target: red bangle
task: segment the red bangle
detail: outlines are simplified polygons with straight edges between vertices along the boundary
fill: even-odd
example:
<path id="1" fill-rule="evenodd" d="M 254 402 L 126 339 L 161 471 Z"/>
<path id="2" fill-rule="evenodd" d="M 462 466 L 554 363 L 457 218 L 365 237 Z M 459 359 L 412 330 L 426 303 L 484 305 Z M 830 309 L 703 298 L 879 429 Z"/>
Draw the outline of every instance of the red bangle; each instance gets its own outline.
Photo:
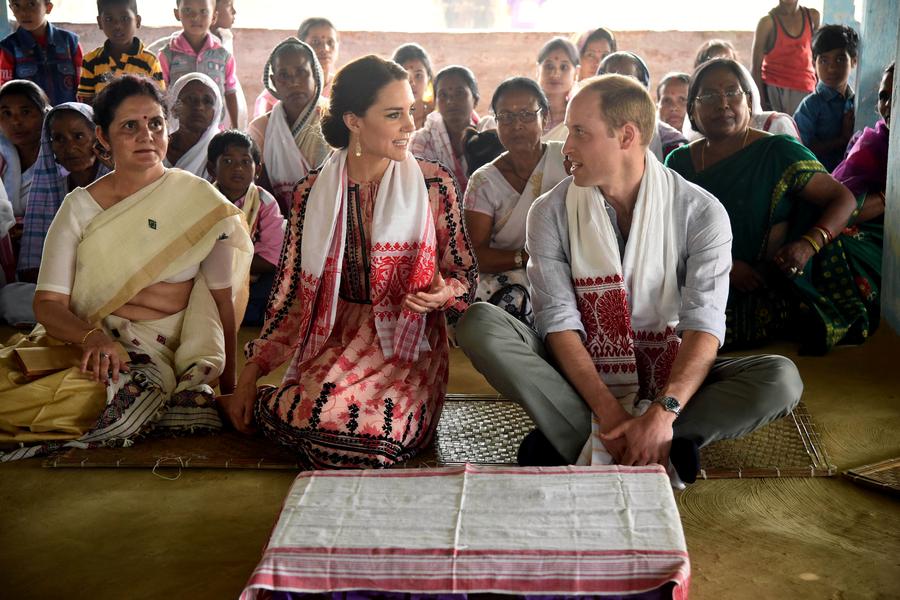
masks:
<path id="1" fill-rule="evenodd" d="M 826 237 L 826 244 L 832 242 L 836 236 L 827 228 L 820 224 L 818 224 L 813 227 L 813 229 L 817 229 L 821 230 Z"/>

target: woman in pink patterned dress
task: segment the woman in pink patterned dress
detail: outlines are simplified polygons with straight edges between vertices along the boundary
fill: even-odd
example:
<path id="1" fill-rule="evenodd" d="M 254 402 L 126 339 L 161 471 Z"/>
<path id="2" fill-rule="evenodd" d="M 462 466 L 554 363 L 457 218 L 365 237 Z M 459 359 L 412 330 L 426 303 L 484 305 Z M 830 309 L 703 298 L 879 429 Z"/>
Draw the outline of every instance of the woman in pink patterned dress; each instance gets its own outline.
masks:
<path id="1" fill-rule="evenodd" d="M 256 423 L 266 436 L 294 450 L 307 466 L 318 468 L 349 467 L 383 467 L 410 458 L 430 442 L 442 407 L 448 376 L 447 317 L 455 318 L 468 307 L 477 277 L 474 255 L 465 232 L 457 190 L 451 174 L 438 163 L 415 158 L 406 151 L 410 135 L 415 129 L 411 110 L 414 100 L 406 72 L 398 64 L 369 55 L 346 65 L 335 77 L 328 114 L 322 121 L 323 134 L 335 151 L 319 170 L 311 172 L 295 189 L 281 263 L 260 337 L 246 345 L 248 361 L 234 394 L 219 399 L 235 428 L 248 433 Z M 280 386 L 257 387 L 257 380 L 290 359 L 290 366 Z"/>

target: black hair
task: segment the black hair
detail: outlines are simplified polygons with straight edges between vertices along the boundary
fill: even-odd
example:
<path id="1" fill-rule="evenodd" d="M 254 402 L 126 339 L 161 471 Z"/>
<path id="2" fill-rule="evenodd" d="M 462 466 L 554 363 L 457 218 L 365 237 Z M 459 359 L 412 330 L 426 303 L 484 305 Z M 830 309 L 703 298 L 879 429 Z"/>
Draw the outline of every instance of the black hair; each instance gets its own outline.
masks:
<path id="1" fill-rule="evenodd" d="M 606 56 L 601 62 L 598 68 L 597 75 L 606 74 L 608 65 L 612 61 L 625 59 L 630 61 L 638 67 L 638 80 L 642 83 L 645 88 L 649 89 L 650 81 L 650 75 L 649 70 L 644 60 L 636 54 L 628 51 L 616 51 Z"/>
<path id="2" fill-rule="evenodd" d="M 656 89 L 657 99 L 661 100 L 661 92 L 663 87 L 670 82 L 675 80 L 679 81 L 690 86 L 691 76 L 686 73 L 680 72 L 669 72 L 659 82 Z"/>
<path id="3" fill-rule="evenodd" d="M 694 64 L 694 69 L 713 58 L 717 51 L 726 50 L 730 51 L 733 57 L 737 58 L 737 53 L 732 43 L 723 39 L 710 39 L 703 43 L 698 49 Z"/>
<path id="4" fill-rule="evenodd" d="M 687 109 L 687 114 L 691 125 L 694 130 L 700 132 L 700 130 L 695 121 L 692 115 L 698 94 L 703 80 L 708 73 L 719 68 L 724 68 L 732 72 L 738 80 L 741 88 L 746 94 L 752 94 L 753 86 L 746 70 L 734 60 L 725 58 L 718 58 L 706 62 L 697 67 L 691 77 L 691 81 L 688 92 Z"/>
<path id="5" fill-rule="evenodd" d="M 434 79 L 432 69 L 431 61 L 426 51 L 419 45 L 415 43 L 408 43 L 397 48 L 394 52 L 392 60 L 402 66 L 409 61 L 416 60 L 422 62 L 424 66 L 430 81 Z"/>
<path id="6" fill-rule="evenodd" d="M 543 45 L 538 54 L 537 63 L 542 64 L 553 51 L 560 50 L 566 54 L 572 64 L 576 67 L 580 65 L 580 53 L 573 43 L 563 37 L 554 37 Z"/>
<path id="7" fill-rule="evenodd" d="M 305 55 L 315 83 L 315 98 L 320 98 L 322 89 L 322 73 L 320 64 L 313 48 L 306 43 L 294 37 L 290 37 L 279 43 L 273 50 L 264 66 L 263 77 L 263 84 L 266 90 L 275 97 L 279 97 L 272 80 L 273 76 L 274 62 L 278 57 L 287 52 L 297 52 Z M 314 110 L 316 102 L 312 102 L 308 108 L 307 116 Z"/>
<path id="8" fill-rule="evenodd" d="M 337 29 L 329 19 L 322 17 L 311 17 L 304 20 L 301 24 L 298 29 L 297 37 L 303 42 L 310 35 L 310 30 L 317 27 L 326 26 L 332 29 L 337 33 Z"/>
<path id="9" fill-rule="evenodd" d="M 506 150 L 500 141 L 498 134 L 496 129 L 490 129 L 480 132 L 473 128 L 467 128 L 464 133 L 465 137 L 464 150 L 467 166 L 467 176 L 471 176 L 474 171 L 486 164 L 494 160 Z"/>
<path id="10" fill-rule="evenodd" d="M 857 58 L 859 42 L 859 36 L 856 31 L 845 25 L 828 24 L 820 27 L 811 38 L 813 61 L 821 54 L 837 49 L 844 49 L 853 60 Z"/>
<path id="11" fill-rule="evenodd" d="M 146 96 L 154 100 L 162 109 L 164 116 L 168 117 L 168 110 L 164 96 L 155 82 L 147 77 L 130 74 L 123 74 L 116 77 L 98 93 L 93 102 L 94 122 L 106 135 L 114 117 L 116 111 L 123 101 L 130 97 L 137 96 Z"/>
<path id="12" fill-rule="evenodd" d="M 209 162 L 215 164 L 218 159 L 226 150 L 229 146 L 233 146 L 248 150 L 258 168 L 261 163 L 261 158 L 259 149 L 251 137 L 246 133 L 242 131 L 234 129 L 230 129 L 217 133 L 209 142 L 207 153 L 207 158 Z"/>
<path id="13" fill-rule="evenodd" d="M 523 91 L 531 94 L 536 99 L 542 114 L 546 115 L 549 111 L 549 103 L 545 94 L 538 83 L 530 78 L 522 76 L 507 78 L 495 90 L 491 100 L 491 109 L 495 115 L 497 111 L 496 106 L 502 96 L 507 93 L 514 91 Z"/>
<path id="14" fill-rule="evenodd" d="M 471 70 L 464 66 L 458 65 L 450 65 L 440 70 L 434 78 L 433 85 L 436 97 L 440 81 L 445 78 L 452 75 L 459 76 L 470 90 L 475 101 L 477 103 L 480 97 L 477 82 L 475 76 Z"/>
<path id="15" fill-rule="evenodd" d="M 617 43 L 614 33 L 610 30 L 603 27 L 599 27 L 588 34 L 579 49 L 579 55 L 583 56 L 589 44 L 596 41 L 605 40 L 609 45 L 611 52 L 617 52 Z"/>
<path id="16" fill-rule="evenodd" d="M 33 103 L 38 110 L 45 114 L 51 107 L 50 102 L 45 92 L 38 85 L 31 81 L 20 79 L 15 79 L 3 84 L 0 88 L 0 100 L 5 96 L 14 95 L 23 96 Z"/>
<path id="17" fill-rule="evenodd" d="M 385 86 L 395 81 L 408 81 L 408 75 L 404 69 L 396 63 L 374 55 L 367 55 L 349 63 L 339 70 L 333 79 L 328 111 L 322 116 L 321 127 L 324 138 L 331 147 L 341 149 L 346 148 L 350 141 L 350 132 L 343 119 L 344 114 L 351 113 L 361 117 L 374 104 L 379 91 Z"/>
<path id="18" fill-rule="evenodd" d="M 98 16 L 102 14 L 105 9 L 120 6 L 125 6 L 133 11 L 136 16 L 138 13 L 137 0 L 97 0 L 97 8 Z"/>

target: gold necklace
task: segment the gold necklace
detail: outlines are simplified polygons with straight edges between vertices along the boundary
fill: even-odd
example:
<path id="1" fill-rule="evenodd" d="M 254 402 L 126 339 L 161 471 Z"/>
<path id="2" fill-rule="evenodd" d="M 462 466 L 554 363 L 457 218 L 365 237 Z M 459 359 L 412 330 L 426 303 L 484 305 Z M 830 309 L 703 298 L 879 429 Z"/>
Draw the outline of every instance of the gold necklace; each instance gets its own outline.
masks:
<path id="1" fill-rule="evenodd" d="M 709 141 L 707 137 L 704 144 L 701 145 L 700 168 L 701 172 L 705 170 L 705 152 L 706 148 L 709 144 Z M 749 135 L 750 127 L 748 126 L 743 137 L 741 145 L 738 151 L 742 150 L 746 145 Z"/>

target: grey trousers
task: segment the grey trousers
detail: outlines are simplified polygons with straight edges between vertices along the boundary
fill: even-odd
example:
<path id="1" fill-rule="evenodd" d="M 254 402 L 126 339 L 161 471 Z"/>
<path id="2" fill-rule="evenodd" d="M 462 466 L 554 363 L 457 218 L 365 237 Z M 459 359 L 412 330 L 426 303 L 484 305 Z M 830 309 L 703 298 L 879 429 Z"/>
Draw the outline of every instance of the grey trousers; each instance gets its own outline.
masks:
<path id="1" fill-rule="evenodd" d="M 577 459 L 591 431 L 591 411 L 587 404 L 552 363 L 552 359 L 537 333 L 498 307 L 482 302 L 470 305 L 455 329 L 458 342 L 477 370 L 504 396 L 519 403 L 561 455 L 571 463 Z M 737 438 L 789 413 L 800 400 L 804 385 L 792 360 L 776 355 L 760 355 L 740 358 L 717 358 L 705 381 L 674 423 L 674 436 L 689 439 L 702 446 L 718 440 Z"/>

